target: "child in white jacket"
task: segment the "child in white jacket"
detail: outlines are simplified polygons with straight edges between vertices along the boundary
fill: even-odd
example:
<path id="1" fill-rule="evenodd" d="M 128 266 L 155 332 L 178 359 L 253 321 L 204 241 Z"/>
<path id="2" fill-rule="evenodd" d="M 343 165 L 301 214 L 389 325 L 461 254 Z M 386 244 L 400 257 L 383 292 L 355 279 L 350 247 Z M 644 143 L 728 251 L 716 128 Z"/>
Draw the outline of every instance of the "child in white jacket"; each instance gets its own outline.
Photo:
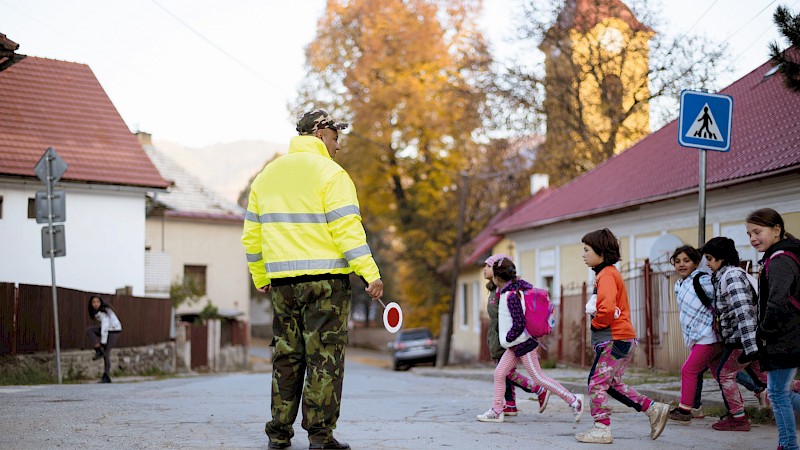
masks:
<path id="1" fill-rule="evenodd" d="M 95 351 L 94 360 L 104 357 L 104 372 L 100 381 L 102 383 L 112 383 L 109 375 L 111 364 L 110 353 L 115 346 L 122 328 L 121 322 L 111 307 L 102 300 L 100 296 L 96 295 L 92 295 L 89 300 L 88 307 L 88 311 L 90 318 L 99 322 L 99 325 L 92 325 L 87 328 L 87 333 L 94 346 Z"/>

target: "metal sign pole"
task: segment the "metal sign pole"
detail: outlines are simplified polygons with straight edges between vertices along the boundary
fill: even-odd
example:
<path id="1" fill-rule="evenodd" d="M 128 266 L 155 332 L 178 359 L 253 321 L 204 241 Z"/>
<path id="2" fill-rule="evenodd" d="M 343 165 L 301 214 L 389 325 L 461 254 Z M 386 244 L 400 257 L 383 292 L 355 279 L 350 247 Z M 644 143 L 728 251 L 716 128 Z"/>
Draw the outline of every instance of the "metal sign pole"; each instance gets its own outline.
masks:
<path id="1" fill-rule="evenodd" d="M 698 248 L 702 248 L 705 243 L 706 213 L 706 179 L 707 157 L 707 150 L 703 149 L 699 149 L 699 215 L 698 238 Z"/>
<path id="2" fill-rule="evenodd" d="M 48 209 L 48 225 L 50 249 L 49 255 L 50 259 L 53 307 L 56 357 L 58 381 L 62 385 L 62 375 L 60 355 L 60 345 L 59 320 L 57 300 L 57 291 L 55 265 L 55 245 L 53 221 L 53 178 L 51 174 L 53 156 L 47 154 L 47 180 L 46 185 L 47 189 Z"/>

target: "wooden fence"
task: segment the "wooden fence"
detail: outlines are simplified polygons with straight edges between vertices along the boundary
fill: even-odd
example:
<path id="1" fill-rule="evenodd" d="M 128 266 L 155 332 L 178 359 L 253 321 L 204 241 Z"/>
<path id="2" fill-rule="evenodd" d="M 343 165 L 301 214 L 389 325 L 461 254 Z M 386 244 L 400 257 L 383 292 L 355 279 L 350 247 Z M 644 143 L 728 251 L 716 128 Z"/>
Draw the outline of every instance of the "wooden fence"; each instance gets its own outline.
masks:
<path id="1" fill-rule="evenodd" d="M 55 350 L 54 318 L 51 286 L 41 286 L 20 284 L 17 288 L 13 283 L 0 283 L 0 355 L 13 355 Z M 146 298 L 123 295 L 97 294 L 113 308 L 123 325 L 123 330 L 117 345 L 121 347 L 141 346 L 170 341 L 170 322 L 172 307 L 169 299 Z M 87 327 L 98 323 L 88 317 L 88 300 L 93 293 L 57 287 L 60 343 L 60 349 L 86 349 L 92 347 L 86 332 Z"/>

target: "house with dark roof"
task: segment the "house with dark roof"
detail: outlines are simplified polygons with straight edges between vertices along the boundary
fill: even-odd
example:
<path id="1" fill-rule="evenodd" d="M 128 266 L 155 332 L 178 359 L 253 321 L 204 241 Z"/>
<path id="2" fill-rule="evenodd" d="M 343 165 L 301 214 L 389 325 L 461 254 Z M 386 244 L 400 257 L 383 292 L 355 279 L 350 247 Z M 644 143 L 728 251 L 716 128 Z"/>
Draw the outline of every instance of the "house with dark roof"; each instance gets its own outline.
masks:
<path id="1" fill-rule="evenodd" d="M 668 266 L 668 259 L 675 247 L 684 244 L 699 246 L 699 150 L 678 145 L 678 122 L 673 121 L 592 170 L 544 196 L 533 196 L 500 221 L 491 224 L 477 237 L 485 240 L 487 232 L 493 236 L 486 242 L 507 243 L 494 246 L 489 252 L 506 252 L 511 244 L 519 275 L 537 286 L 551 287 L 551 299 L 560 303 L 560 287 L 593 281 L 593 273 L 583 264 L 581 237 L 589 231 L 604 228 L 612 230 L 620 241 L 622 258 L 620 268 L 634 273 L 642 267 L 645 259 Z M 734 240 L 742 260 L 756 262 L 760 256 L 750 247 L 743 220 L 750 211 L 766 206 L 782 213 L 788 232 L 800 233 L 800 95 L 787 89 L 768 62 L 719 92 L 734 98 L 730 151 L 726 152 L 707 151 L 705 239 L 724 235 Z M 675 325 L 662 324 L 655 339 L 664 347 L 655 351 L 672 352 L 671 364 L 684 358 L 682 338 Z M 462 267 L 459 277 L 459 288 L 468 294 L 483 261 L 475 259 L 475 265 Z M 631 294 L 634 326 L 641 337 L 644 325 L 642 299 Z M 482 335 L 475 333 L 461 338 L 471 340 L 472 355 L 462 352 L 461 359 L 478 357 Z M 660 311 L 676 310 L 670 303 L 672 285 L 664 283 Z M 485 297 L 484 293 L 474 298 L 484 298 L 480 310 L 485 316 Z M 461 314 L 457 300 L 454 318 Z"/>
<path id="2" fill-rule="evenodd" d="M 0 261 L 0 281 L 46 285 L 51 284 L 50 262 L 42 256 L 42 227 L 35 219 L 35 193 L 46 189 L 33 170 L 47 148 L 53 147 L 68 166 L 56 187 L 65 191 L 66 203 L 65 241 L 67 255 L 56 258 L 57 285 L 88 291 L 111 292 L 129 285 L 133 295 L 142 296 L 145 292 L 145 207 L 148 194 L 166 191 L 170 184 L 159 173 L 128 128 L 90 68 L 83 64 L 15 54 L 3 61 L 0 72 L 0 245 L 4 253 Z"/>
<path id="3" fill-rule="evenodd" d="M 152 144 L 151 134 L 138 131 L 137 136 L 142 147 L 161 175 L 173 183 L 168 193 L 156 193 L 149 199 L 146 226 L 146 283 L 145 287 L 146 295 L 152 297 L 169 297 L 171 284 L 185 284 L 195 286 L 199 295 L 195 304 L 183 304 L 175 312 L 179 315 L 197 314 L 209 303 L 218 309 L 219 313 L 225 317 L 248 320 L 250 307 L 250 277 L 245 258 L 242 258 L 241 237 L 244 214 L 243 208 L 209 189 L 196 177 Z"/>

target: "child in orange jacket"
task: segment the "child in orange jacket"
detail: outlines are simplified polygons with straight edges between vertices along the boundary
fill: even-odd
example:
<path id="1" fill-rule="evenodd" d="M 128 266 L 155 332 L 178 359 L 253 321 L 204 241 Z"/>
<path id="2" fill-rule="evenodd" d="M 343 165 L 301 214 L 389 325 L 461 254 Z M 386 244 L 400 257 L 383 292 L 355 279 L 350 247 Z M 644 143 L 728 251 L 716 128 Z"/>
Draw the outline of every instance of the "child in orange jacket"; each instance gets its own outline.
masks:
<path id="1" fill-rule="evenodd" d="M 595 426 L 584 432 L 576 434 L 578 442 L 593 443 L 613 443 L 610 425 L 611 408 L 607 403 L 609 395 L 626 405 L 646 414 L 651 424 L 650 438 L 654 440 L 661 434 L 667 421 L 669 409 L 668 405 L 653 401 L 622 382 L 622 377 L 633 356 L 637 343 L 635 331 L 631 323 L 629 302 L 622 276 L 614 264 L 620 260 L 619 243 L 610 230 L 604 229 L 588 233 L 583 238 L 583 260 L 595 273 L 595 304 L 593 308 L 587 303 L 587 311 L 593 311 L 591 323 L 591 336 L 596 355 L 589 376 L 589 389 L 591 412 Z"/>

